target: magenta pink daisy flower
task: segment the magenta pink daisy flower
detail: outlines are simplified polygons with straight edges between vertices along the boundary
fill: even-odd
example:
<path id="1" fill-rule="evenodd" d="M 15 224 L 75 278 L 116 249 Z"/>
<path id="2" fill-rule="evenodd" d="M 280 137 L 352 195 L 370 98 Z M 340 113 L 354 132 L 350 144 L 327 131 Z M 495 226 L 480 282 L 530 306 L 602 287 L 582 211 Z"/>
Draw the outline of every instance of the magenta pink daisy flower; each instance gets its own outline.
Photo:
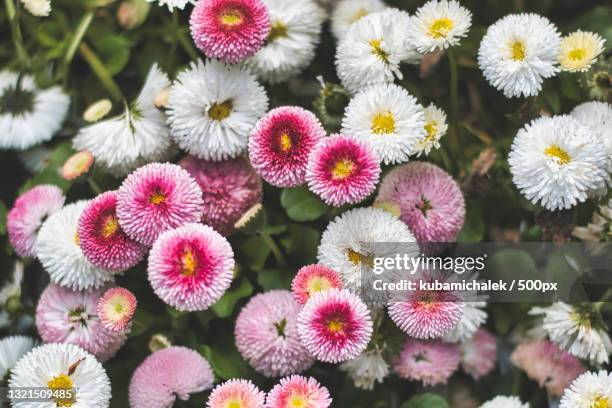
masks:
<path id="1" fill-rule="evenodd" d="M 315 294 L 304 306 L 298 317 L 298 328 L 301 341 L 308 351 L 319 360 L 324 362 L 337 363 L 349 360 L 358 356 L 364 351 L 371 338 L 373 326 L 369 310 L 359 297 L 347 290 L 334 288 Z"/>
<path id="2" fill-rule="evenodd" d="M 126 235 L 119 223 L 116 212 L 117 200 L 117 192 L 109 191 L 98 196 L 87 204 L 80 217 L 77 230 L 81 250 L 91 264 L 102 269 L 113 272 L 122 272 L 136 265 L 144 256 L 146 248 Z"/>
<path id="3" fill-rule="evenodd" d="M 333 288 L 341 289 L 343 287 L 342 280 L 338 273 L 333 269 L 323 265 L 317 264 L 313 264 L 302 267 L 295 276 L 292 282 L 292 290 L 295 300 L 300 304 L 304 304 L 316 293 Z"/>
<path id="4" fill-rule="evenodd" d="M 398 205 L 401 213 L 400 217 L 408 226 L 414 234 L 418 242 L 453 242 L 456 238 L 463 225 L 465 216 L 465 205 L 463 195 L 458 185 L 449 174 L 434 164 L 416 161 L 394 168 L 382 180 L 377 198 L 378 202 L 389 202 Z"/>
<path id="5" fill-rule="evenodd" d="M 97 306 L 97 310 L 98 316 L 105 328 L 111 331 L 120 332 L 128 329 L 137 306 L 137 301 L 135 295 L 130 291 L 124 288 L 118 287 L 108 289 L 99 300 Z"/>
<path id="6" fill-rule="evenodd" d="M 354 138 L 341 135 L 334 135 L 322 140 L 314 149 L 309 157 L 306 178 L 310 190 L 321 197 L 327 204 L 335 206 L 358 203 L 374 191 L 381 171 L 378 159 L 367 144 Z"/>
<path id="7" fill-rule="evenodd" d="M 7 229 L 10 242 L 19 257 L 31 257 L 35 256 L 35 248 L 38 231 L 47 217 L 62 208 L 65 199 L 61 190 L 57 187 L 53 185 L 39 185 L 27 191 L 18 197 L 13 207 L 9 212 L 7 216 Z"/>
<path id="8" fill-rule="evenodd" d="M 477 380 L 492 371 L 495 366 L 497 353 L 497 346 L 495 337 L 486 329 L 480 328 L 471 338 L 461 343 L 461 363 L 463 370 Z"/>
<path id="9" fill-rule="evenodd" d="M 251 408 L 264 408 L 265 398 L 265 393 L 255 386 L 251 381 L 242 379 L 232 379 L 216 386 L 211 393 L 206 405 L 207 408 L 226 408 L 230 407 Z"/>
<path id="10" fill-rule="evenodd" d="M 292 187 L 304 184 L 309 156 L 316 144 L 326 136 L 325 131 L 314 114 L 300 107 L 284 106 L 272 110 L 259 120 L 252 132 L 249 141 L 249 154 L 251 162 L 259 174 L 271 185 L 279 187 Z"/>
<path id="11" fill-rule="evenodd" d="M 181 167 L 188 171 L 198 184 L 202 192 L 203 205 L 202 210 L 202 222 L 212 227 L 220 233 L 226 236 L 232 233 L 236 222 L 252 207 L 262 201 L 262 183 L 260 178 L 246 158 L 241 157 L 234 159 L 215 162 L 188 156 L 179 163 Z"/>
<path id="12" fill-rule="evenodd" d="M 212 388 L 214 376 L 208 361 L 195 351 L 185 347 L 174 346 L 157 351 L 146 358 L 134 372 L 129 385 L 129 400 L 131 408 L 166 408 L 174 406 L 177 395 L 182 401 L 187 401 L 192 393 L 196 393 Z"/>
<path id="13" fill-rule="evenodd" d="M 125 179 L 117 193 L 117 215 L 122 229 L 132 238 L 144 245 L 151 246 L 162 232 L 190 223 L 199 222 L 202 216 L 202 192 L 197 184 L 187 171 L 177 165 L 168 163 L 151 163 L 136 170 Z"/>
<path id="14" fill-rule="evenodd" d="M 293 408 L 297 407 L 304 408 L 328 408 L 331 404 L 332 400 L 327 388 L 319 384 L 317 380 L 311 377 L 307 378 L 299 375 L 295 375 L 281 379 L 279 384 L 275 385 L 267 395 L 265 408 Z"/>
<path id="15" fill-rule="evenodd" d="M 155 292 L 163 301 L 181 311 L 196 311 L 205 310 L 221 298 L 230 285 L 233 277 L 234 255 L 229 242 L 222 236 L 210 227 L 200 224 L 188 224 L 173 230 L 167 231 L 160 236 L 151 249 L 148 261 L 148 278 Z"/>
<path id="16" fill-rule="evenodd" d="M 300 308 L 289 291 L 283 290 L 273 290 L 253 297 L 241 311 L 236 321 L 235 332 L 236 345 L 243 358 L 259 372 L 268 377 L 277 377 L 302 372 L 311 366 L 315 361 L 300 342 L 297 327 L 297 319 Z"/>
<path id="17" fill-rule="evenodd" d="M 39 300 L 36 311 L 36 325 L 40 336 L 45 343 L 65 343 L 74 344 L 93 354 L 101 361 L 105 361 L 112 357 L 124 343 L 126 339 L 125 333 L 111 331 L 105 328 L 97 314 L 97 305 L 104 289 L 77 291 L 51 284 L 43 292 Z"/>
<path id="18" fill-rule="evenodd" d="M 270 31 L 270 20 L 267 8 L 261 0 L 199 0 L 193 10 L 190 20 L 190 28 L 192 37 L 196 45 L 207 57 L 219 59 L 230 64 L 238 63 L 255 54 L 263 45 Z"/>
<path id="19" fill-rule="evenodd" d="M 458 369 L 460 361 L 460 350 L 458 344 L 445 343 L 439 340 L 425 341 L 408 338 L 405 343 L 399 356 L 394 365 L 395 372 L 402 378 L 418 381 L 422 381 L 424 385 L 429 386 L 440 384 L 445 384 L 453 373 Z"/>

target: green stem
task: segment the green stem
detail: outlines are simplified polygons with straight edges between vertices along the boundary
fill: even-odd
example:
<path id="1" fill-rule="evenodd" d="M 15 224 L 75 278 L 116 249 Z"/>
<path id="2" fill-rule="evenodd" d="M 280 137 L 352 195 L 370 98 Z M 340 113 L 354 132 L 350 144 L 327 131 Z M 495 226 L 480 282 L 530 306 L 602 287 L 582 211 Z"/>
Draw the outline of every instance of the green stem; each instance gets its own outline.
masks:
<path id="1" fill-rule="evenodd" d="M 20 27 L 19 22 L 17 11 L 13 0 L 5 0 L 5 4 L 7 12 L 7 16 L 11 26 L 11 30 L 14 44 L 20 64 L 24 68 L 29 68 L 30 64 L 30 60 L 23 44 L 23 39 Z"/>
<path id="2" fill-rule="evenodd" d="M 62 67 L 60 71 L 61 76 L 66 79 L 69 67 L 72 61 L 77 50 L 81 44 L 84 37 L 87 31 L 90 26 L 94 16 L 94 10 L 89 10 L 84 14 L 79 23 L 73 35 L 65 55 L 62 62 Z"/>
<path id="3" fill-rule="evenodd" d="M 458 72 L 456 59 L 453 50 L 449 49 L 447 53 L 449 62 L 450 74 L 450 134 L 453 151 L 459 151 L 458 128 Z"/>
<path id="4" fill-rule="evenodd" d="M 103 193 L 104 191 L 97 183 L 92 177 L 88 177 L 88 183 L 92 190 L 92 191 L 98 195 Z"/>
<path id="5" fill-rule="evenodd" d="M 115 101 L 120 101 L 125 99 L 120 89 L 102 62 L 92 49 L 84 42 L 80 44 L 79 49 L 80 53 L 87 62 L 99 79 Z"/>
<path id="6" fill-rule="evenodd" d="M 280 267 L 287 267 L 287 262 L 282 252 L 276 243 L 273 239 L 270 234 L 262 230 L 259 233 L 262 238 L 266 244 L 272 252 L 276 260 Z"/>
<path id="7" fill-rule="evenodd" d="M 198 52 L 194 46 L 192 41 L 187 36 L 185 31 L 180 30 L 178 36 L 178 40 L 180 45 L 183 49 L 190 57 L 194 61 L 201 57 Z"/>

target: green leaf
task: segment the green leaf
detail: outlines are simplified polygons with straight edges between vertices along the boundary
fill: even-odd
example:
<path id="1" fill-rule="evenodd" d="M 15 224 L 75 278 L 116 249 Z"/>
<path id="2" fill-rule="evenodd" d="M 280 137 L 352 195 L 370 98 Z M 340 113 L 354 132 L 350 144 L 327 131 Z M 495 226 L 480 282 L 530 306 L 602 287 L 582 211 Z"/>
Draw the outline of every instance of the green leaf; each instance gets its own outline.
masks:
<path id="1" fill-rule="evenodd" d="M 208 360 L 212 367 L 215 374 L 222 379 L 241 378 L 249 378 L 250 374 L 249 366 L 239 353 L 235 346 L 235 341 L 228 339 L 219 339 L 217 344 L 209 345 L 203 345 L 198 348 L 200 353 Z"/>
<path id="2" fill-rule="evenodd" d="M 117 35 L 107 35 L 97 40 L 94 41 L 95 47 L 105 66 L 111 75 L 115 75 L 123 70 L 129 60 L 131 43 L 125 36 Z"/>
<path id="3" fill-rule="evenodd" d="M 6 206 L 4 202 L 0 201 L 0 234 L 4 235 L 6 232 L 7 213 L 8 211 Z"/>
<path id="4" fill-rule="evenodd" d="M 290 224 L 288 229 L 289 231 L 289 236 L 282 239 L 281 243 L 293 260 L 298 264 L 307 264 L 314 263 L 316 259 L 317 248 L 320 241 L 320 234 L 318 230 L 314 228 L 297 224 Z"/>
<path id="5" fill-rule="evenodd" d="M 287 271 L 285 271 L 278 269 L 266 269 L 259 272 L 257 276 L 258 284 L 266 291 L 276 289 L 287 289 L 290 287 L 293 277 L 294 276 Z"/>
<path id="6" fill-rule="evenodd" d="M 286 211 L 288 216 L 295 221 L 301 222 L 312 221 L 325 214 L 328 209 L 327 205 L 305 187 L 299 187 L 295 188 L 282 190 L 281 199 L 281 204 Z"/>
<path id="7" fill-rule="evenodd" d="M 425 393 L 411 398 L 411 399 L 401 405 L 401 408 L 449 408 L 449 406 L 445 399 L 438 395 L 430 393 Z"/>
<path id="8" fill-rule="evenodd" d="M 259 236 L 254 236 L 245 241 L 242 247 L 242 251 L 244 255 L 247 259 L 247 263 L 250 269 L 257 271 L 262 269 L 271 251 L 269 247 L 265 243 L 264 239 Z"/>
<path id="9" fill-rule="evenodd" d="M 211 308 L 218 317 L 225 318 L 231 315 L 237 302 L 241 299 L 249 296 L 253 291 L 253 287 L 247 279 L 242 279 L 238 287 L 228 290 L 218 302 L 214 304 Z"/>

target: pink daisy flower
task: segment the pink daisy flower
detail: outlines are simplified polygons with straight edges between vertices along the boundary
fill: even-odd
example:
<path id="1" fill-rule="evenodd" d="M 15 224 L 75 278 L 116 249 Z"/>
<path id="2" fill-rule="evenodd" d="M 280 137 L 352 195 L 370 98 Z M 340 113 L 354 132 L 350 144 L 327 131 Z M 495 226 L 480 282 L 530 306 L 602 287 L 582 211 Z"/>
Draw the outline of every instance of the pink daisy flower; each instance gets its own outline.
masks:
<path id="1" fill-rule="evenodd" d="M 347 290 L 334 288 L 315 294 L 306 304 L 298 316 L 298 329 L 302 343 L 313 356 L 324 362 L 337 363 L 353 359 L 364 351 L 371 338 L 373 326 L 369 310 L 359 297 Z"/>
<path id="2" fill-rule="evenodd" d="M 195 180 L 201 189 L 203 202 L 202 211 L 202 222 L 212 227 L 223 235 L 227 236 L 233 232 L 235 223 L 241 218 L 243 214 L 256 204 L 261 202 L 262 196 L 262 183 L 260 178 L 245 158 L 241 157 L 234 159 L 215 162 L 188 156 L 179 163 Z"/>
<path id="3" fill-rule="evenodd" d="M 192 37 L 196 45 L 207 57 L 219 59 L 230 64 L 238 63 L 255 54 L 263 45 L 270 31 L 270 21 L 267 8 L 261 0 L 199 0 L 193 10 L 190 20 L 190 28 Z"/>
<path id="4" fill-rule="evenodd" d="M 394 365 L 394 369 L 401 378 L 418 381 L 422 381 L 425 386 L 431 386 L 439 384 L 445 384 L 451 375 L 458 369 L 460 360 L 460 350 L 458 345 L 444 342 L 438 340 L 426 341 L 408 338 L 405 343 L 399 356 Z"/>
<path id="5" fill-rule="evenodd" d="M 99 300 L 97 306 L 98 317 L 106 329 L 117 332 L 125 331 L 129 326 L 137 306 L 137 302 L 136 298 L 132 292 L 124 288 L 118 287 L 108 289 Z"/>
<path id="6" fill-rule="evenodd" d="M 39 300 L 36 311 L 36 325 L 40 336 L 45 343 L 65 343 L 74 344 L 93 354 L 101 361 L 105 361 L 112 357 L 124 343 L 126 339 L 125 332 L 114 332 L 105 328 L 97 314 L 97 305 L 104 289 L 88 290 L 77 291 L 51 284 L 43 291 Z"/>
<path id="7" fill-rule="evenodd" d="M 174 406 L 177 395 L 182 401 L 187 401 L 191 393 L 196 393 L 212 388 L 214 376 L 208 361 L 195 351 L 185 347 L 173 346 L 155 352 L 146 358 L 134 372 L 129 385 L 129 400 L 131 408 L 165 408 Z"/>
<path id="8" fill-rule="evenodd" d="M 306 178 L 310 190 L 321 197 L 327 204 L 335 206 L 358 203 L 374 191 L 381 171 L 378 159 L 367 144 L 356 139 L 341 135 L 334 135 L 322 140 L 314 149 L 309 157 Z"/>
<path id="9" fill-rule="evenodd" d="M 328 408 L 331 404 L 332 400 L 326 387 L 322 386 L 312 377 L 307 378 L 299 375 L 295 375 L 281 379 L 279 384 L 275 385 L 272 390 L 268 393 L 265 408 L 293 408 L 297 407 L 304 408 Z"/>
<path id="10" fill-rule="evenodd" d="M 65 198 L 61 190 L 57 187 L 53 185 L 39 185 L 27 191 L 18 197 L 13 207 L 9 212 L 7 216 L 7 229 L 10 241 L 16 253 L 21 257 L 31 257 L 35 256 L 35 247 L 38 231 L 47 217 L 57 211 L 63 206 Z"/>
<path id="11" fill-rule="evenodd" d="M 148 278 L 155 292 L 163 301 L 181 311 L 196 311 L 205 310 L 217 301 L 229 287 L 233 278 L 234 256 L 231 246 L 226 239 L 210 227 L 200 224 L 188 224 L 173 230 L 167 231 L 160 236 L 151 249 L 148 261 Z"/>
<path id="12" fill-rule="evenodd" d="M 259 120 L 252 132 L 249 141 L 249 154 L 251 162 L 259 174 L 270 184 L 277 187 L 292 187 L 302 185 L 305 181 L 309 155 L 317 143 L 326 136 L 325 131 L 314 114 L 300 107 L 284 106 L 272 110 Z"/>
<path id="13" fill-rule="evenodd" d="M 226 408 L 230 407 L 249 408 L 264 408 L 265 393 L 256 387 L 251 381 L 242 379 L 232 379 L 216 386 L 211 393 L 207 402 L 206 408 Z"/>
<path id="14" fill-rule="evenodd" d="M 202 192 L 188 172 L 177 165 L 166 163 L 151 163 L 136 170 L 125 179 L 117 193 L 117 215 L 122 229 L 132 238 L 144 245 L 151 246 L 162 232 L 193 222 L 199 222 L 202 216 Z"/>
<path id="15" fill-rule="evenodd" d="M 117 200 L 117 193 L 113 191 L 108 191 L 91 200 L 84 209 L 80 217 L 77 230 L 82 252 L 91 264 L 105 270 L 115 272 L 122 272 L 136 265 L 144 256 L 146 248 L 126 235 L 119 223 L 116 212 Z"/>
<path id="16" fill-rule="evenodd" d="M 434 164 L 416 161 L 394 168 L 382 180 L 377 197 L 377 201 L 394 203 L 399 206 L 401 213 L 400 217 L 409 227 L 419 242 L 453 242 L 456 238 L 464 223 L 465 213 L 464 197 L 458 185 L 449 174 Z"/>
<path id="17" fill-rule="evenodd" d="M 289 291 L 283 290 L 273 290 L 268 292 L 254 296 L 241 311 L 236 321 L 235 332 L 236 345 L 243 358 L 259 372 L 268 377 L 277 377 L 302 372 L 311 366 L 314 361 L 300 341 L 297 328 L 297 319 L 300 308 Z"/>
<path id="18" fill-rule="evenodd" d="M 486 329 L 480 328 L 471 338 L 461 343 L 461 363 L 463 370 L 477 380 L 491 372 L 495 366 L 497 353 L 497 346 L 495 337 Z"/>
<path id="19" fill-rule="evenodd" d="M 337 272 L 333 269 L 323 265 L 317 264 L 313 264 L 302 267 L 295 276 L 292 282 L 292 290 L 295 300 L 300 304 L 304 304 L 316 293 L 333 288 L 341 289 L 343 285 L 342 280 Z"/>

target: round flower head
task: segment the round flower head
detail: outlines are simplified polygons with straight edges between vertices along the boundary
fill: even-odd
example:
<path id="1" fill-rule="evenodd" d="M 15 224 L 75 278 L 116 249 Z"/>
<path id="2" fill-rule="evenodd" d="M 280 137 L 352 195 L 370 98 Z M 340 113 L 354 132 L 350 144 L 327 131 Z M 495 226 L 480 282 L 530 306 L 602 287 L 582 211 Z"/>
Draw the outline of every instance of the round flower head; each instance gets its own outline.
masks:
<path id="1" fill-rule="evenodd" d="M 349 377 L 353 379 L 355 387 L 367 390 L 373 390 L 375 383 L 382 383 L 389 373 L 389 366 L 382 355 L 382 351 L 379 347 L 364 351 L 361 355 L 354 359 L 343 363 L 339 367 L 342 371 L 346 371 Z"/>
<path id="2" fill-rule="evenodd" d="M 575 380 L 569 388 L 565 390 L 559 406 L 561 408 L 604 408 L 609 407 L 612 403 L 612 373 L 602 370 L 596 373 L 594 372 L 588 372 L 583 374 Z"/>
<path id="3" fill-rule="evenodd" d="M 461 6 L 458 1 L 450 0 L 430 0 L 418 9 L 415 16 L 412 19 L 408 33 L 409 39 L 420 53 L 426 53 L 431 52 L 437 49 L 445 49 L 459 44 L 461 38 L 466 36 L 471 24 L 471 15 L 470 11 Z"/>
<path id="4" fill-rule="evenodd" d="M 598 34 L 591 32 L 584 32 L 579 30 L 562 38 L 559 59 L 560 65 L 562 70 L 572 72 L 585 72 L 589 70 L 592 65 L 596 62 L 598 57 L 604 50 L 605 40 Z"/>
<path id="5" fill-rule="evenodd" d="M 270 21 L 267 8 L 261 0 L 201 0 L 196 5 L 191 15 L 190 22 L 191 34 L 197 47 L 208 57 L 215 58 L 230 64 L 235 64 L 255 54 L 263 45 L 270 31 Z"/>
<path id="6" fill-rule="evenodd" d="M 489 27 L 480 45 L 478 56 L 479 67 L 490 84 L 499 90 L 503 90 L 505 97 L 532 96 L 536 95 L 541 91 L 543 79 L 553 77 L 559 70 L 557 66 L 561 39 L 556 27 L 545 17 L 535 14 L 511 14 L 502 18 Z"/>
<path id="7" fill-rule="evenodd" d="M 464 197 L 458 185 L 449 174 L 434 164 L 423 162 L 412 162 L 392 169 L 383 179 L 376 200 L 382 202 L 392 202 L 399 206 L 401 213 L 400 217 L 408 226 L 415 236 L 418 242 L 451 242 L 455 240 L 464 223 L 465 213 Z"/>
<path id="8" fill-rule="evenodd" d="M 388 6 L 381 0 L 339 0 L 335 6 L 331 18 L 331 28 L 336 40 L 341 40 L 344 36 L 352 24 L 358 21 L 362 18 L 370 14 L 384 10 Z"/>
<path id="9" fill-rule="evenodd" d="M 249 154 L 251 162 L 258 173 L 269 183 L 277 187 L 292 187 L 303 184 L 305 181 L 308 158 L 315 145 L 326 136 L 325 131 L 314 114 L 300 107 L 285 106 L 271 110 L 257 123 L 251 134 L 249 142 Z"/>
<path id="10" fill-rule="evenodd" d="M 88 202 L 80 217 L 77 230 L 80 241 L 80 247 L 84 255 L 93 265 L 102 269 L 114 272 L 122 272 L 136 265 L 143 258 L 146 248 L 126 235 L 119 223 L 116 212 L 117 200 L 117 191 L 108 191 Z"/>
<path id="11" fill-rule="evenodd" d="M 423 154 L 428 155 L 433 148 L 438 149 L 440 148 L 440 139 L 447 133 L 448 125 L 446 122 L 446 115 L 444 111 L 433 104 L 431 104 L 424 109 L 425 121 L 424 130 L 425 128 L 425 136 L 417 141 L 413 150 L 419 158 Z"/>
<path id="12" fill-rule="evenodd" d="M 74 344 L 93 354 L 101 361 L 106 361 L 116 353 L 126 340 L 125 333 L 109 331 L 100 320 L 97 311 L 98 302 L 103 293 L 103 289 L 76 291 L 51 284 L 44 291 L 39 300 L 36 311 L 36 325 L 40 336 L 45 343 L 67 343 Z"/>
<path id="13" fill-rule="evenodd" d="M 378 158 L 366 143 L 344 135 L 334 135 L 321 141 L 314 149 L 309 157 L 306 178 L 310 190 L 321 197 L 327 204 L 338 207 L 345 204 L 354 204 L 363 200 L 373 192 L 379 179 L 381 170 L 378 162 Z"/>
<path id="14" fill-rule="evenodd" d="M 214 376 L 208 361 L 195 351 L 185 347 L 174 346 L 156 351 L 145 359 L 133 373 L 129 386 L 129 400 L 131 408 L 166 408 L 174 406 L 177 395 L 180 400 L 187 401 L 192 393 L 197 393 L 212 388 Z"/>
<path id="15" fill-rule="evenodd" d="M 166 303 L 181 311 L 198 311 L 205 310 L 221 298 L 230 285 L 233 277 L 234 255 L 231 247 L 228 241 L 211 227 L 199 224 L 188 224 L 176 229 L 165 232 L 160 236 L 151 249 L 148 261 L 148 278 L 155 293 Z"/>
<path id="16" fill-rule="evenodd" d="M 10 371 L 20 359 L 20 358 L 34 347 L 35 343 L 32 338 L 24 336 L 9 336 L 0 340 L 0 380 L 4 379 Z"/>
<path id="17" fill-rule="evenodd" d="M 74 154 L 67 159 L 62 168 L 62 176 L 67 180 L 73 180 L 84 174 L 88 172 L 94 161 L 94 157 L 90 152 L 86 151 L 81 151 Z"/>
<path id="18" fill-rule="evenodd" d="M 608 173 L 611 158 L 609 157 L 602 139 L 569 115 L 552 117 L 544 117 L 534 120 L 519 131 L 513 142 L 508 159 L 514 183 L 524 196 L 534 204 L 540 204 L 548 210 L 568 209 L 587 199 L 589 194 L 605 186 L 610 177 Z"/>
<path id="19" fill-rule="evenodd" d="M 470 301 L 464 303 L 463 313 L 460 320 L 454 328 L 443 336 L 443 340 L 450 342 L 466 341 L 472 337 L 487 319 L 487 312 L 483 310 L 486 306 L 486 302 L 478 301 Z M 468 296 L 464 296 L 466 299 Z"/>
<path id="20" fill-rule="evenodd" d="M 251 381 L 242 379 L 232 379 L 216 386 L 211 393 L 206 404 L 206 408 L 226 408 L 230 407 L 251 408 L 264 408 L 265 398 L 265 393 L 257 388 Z"/>
<path id="21" fill-rule="evenodd" d="M 125 331 L 129 326 L 137 306 L 137 300 L 133 293 L 126 289 L 119 287 L 108 289 L 99 300 L 97 306 L 97 313 L 100 320 L 106 329 L 110 331 L 114 331 L 118 332 Z"/>
<path id="22" fill-rule="evenodd" d="M 81 241 L 78 231 L 79 219 L 89 201 L 78 201 L 78 202 L 67 205 L 49 217 L 40 228 L 36 252 L 38 258 L 49 275 L 52 282 L 61 286 L 79 290 L 99 287 L 114 279 L 113 273 L 99 268 L 91 264 L 80 249 Z"/>
<path id="23" fill-rule="evenodd" d="M 185 169 L 195 180 L 200 187 L 203 201 L 201 222 L 210 226 L 223 235 L 227 236 L 233 232 L 234 226 L 246 211 L 262 201 L 262 184 L 260 178 L 245 158 L 241 157 L 217 162 L 200 159 L 189 156 L 180 161 L 179 165 Z"/>
<path id="24" fill-rule="evenodd" d="M 461 343 L 461 363 L 463 370 L 477 380 L 492 371 L 496 362 L 497 346 L 495 337 L 491 333 L 486 330 L 481 328 L 468 340 Z"/>
<path id="25" fill-rule="evenodd" d="M 74 394 L 74 398 L 62 399 L 59 394 L 53 402 L 35 403 L 24 401 L 13 402 L 11 407 L 20 408 L 29 408 L 36 406 L 43 408 L 68 407 L 75 408 L 106 408 L 110 407 L 111 391 L 111 385 L 108 377 L 102 365 L 88 352 L 73 344 L 47 344 L 35 348 L 21 358 L 12 371 L 9 381 L 9 388 L 16 390 L 26 388 L 49 389 L 55 391 L 68 390 L 72 389 L 77 390 Z"/>
<path id="26" fill-rule="evenodd" d="M 341 289 L 343 285 L 340 277 L 336 271 L 326 266 L 317 264 L 313 264 L 302 267 L 295 276 L 292 282 L 292 290 L 295 300 L 300 304 L 304 304 L 316 293 L 333 288 Z"/>
<path id="27" fill-rule="evenodd" d="M 459 346 L 455 344 L 447 343 L 438 340 L 430 341 L 424 341 L 408 338 L 403 346 L 402 350 L 397 360 L 394 365 L 394 369 L 399 377 L 416 381 L 421 381 L 426 386 L 431 386 L 441 384 L 446 384 L 451 375 L 458 369 L 460 360 L 460 353 Z"/>
<path id="28" fill-rule="evenodd" d="M 40 185 L 30 189 L 18 197 L 13 207 L 7 215 L 6 224 L 10 242 L 17 254 L 22 257 L 31 257 L 35 255 L 36 243 L 39 230 L 45 219 L 57 211 L 63 206 L 65 198 L 61 190 L 57 187 L 53 185 Z"/>
<path id="29" fill-rule="evenodd" d="M 608 103 L 592 101 L 583 103 L 577 106 L 572 110 L 571 115 L 575 118 L 583 125 L 589 128 L 591 132 L 595 133 L 597 135 L 603 140 L 608 157 L 612 157 L 612 106 Z M 609 160 L 609 172 L 612 173 L 612 160 Z"/>
<path id="30" fill-rule="evenodd" d="M 530 408 L 528 403 L 523 404 L 519 398 L 514 396 L 498 396 L 488 401 L 481 405 L 479 408 Z"/>
<path id="31" fill-rule="evenodd" d="M 183 10 L 187 4 L 191 4 L 195 2 L 195 0 L 147 0 L 148 3 L 157 1 L 160 7 L 166 5 L 169 11 L 173 11 L 175 8 L 178 9 Z"/>
<path id="32" fill-rule="evenodd" d="M 600 59 L 590 70 L 583 74 L 582 87 L 587 90 L 590 98 L 602 101 L 609 101 L 612 96 L 612 56 Z"/>
<path id="33" fill-rule="evenodd" d="M 305 408 L 328 408 L 331 404 L 332 400 L 326 387 L 319 384 L 317 380 L 311 377 L 305 377 L 297 375 L 292 376 L 281 379 L 279 384 L 275 385 L 267 395 L 265 408 L 292 408 L 296 407 Z"/>
<path id="34" fill-rule="evenodd" d="M 249 133 L 260 117 L 267 111 L 268 99 L 264 89 L 247 69 L 235 66 L 228 66 L 218 61 L 211 60 L 204 63 L 200 60 L 178 75 L 171 88 L 168 105 L 168 122 L 172 131 L 172 136 L 179 146 L 194 156 L 208 160 L 219 160 L 236 157 L 241 154 L 246 147 Z"/>
<path id="35" fill-rule="evenodd" d="M 276 377 L 299 373 L 309 368 L 314 361 L 300 342 L 297 327 L 297 319 L 300 308 L 289 291 L 281 290 L 275 290 L 254 296 L 241 311 L 236 321 L 235 334 L 237 348 L 244 358 L 259 372 L 268 377 Z"/>
<path id="36" fill-rule="evenodd" d="M 33 15 L 39 17 L 48 16 L 51 11 L 51 0 L 21 0 L 20 2 L 27 11 Z"/>
<path id="37" fill-rule="evenodd" d="M 301 341 L 311 355 L 323 362 L 338 363 L 352 359 L 360 355 L 365 349 L 370 340 L 373 331 L 372 320 L 368 308 L 356 295 L 345 289 L 337 289 L 333 288 L 314 295 L 306 304 L 298 316 L 298 329 Z"/>
<path id="38" fill-rule="evenodd" d="M 117 202 L 116 211 L 120 226 L 128 236 L 144 245 L 150 246 L 165 231 L 193 222 L 199 222 L 202 215 L 202 192 L 197 184 L 187 171 L 177 165 L 168 163 L 152 163 L 138 169 L 126 178 L 117 192 Z"/>

